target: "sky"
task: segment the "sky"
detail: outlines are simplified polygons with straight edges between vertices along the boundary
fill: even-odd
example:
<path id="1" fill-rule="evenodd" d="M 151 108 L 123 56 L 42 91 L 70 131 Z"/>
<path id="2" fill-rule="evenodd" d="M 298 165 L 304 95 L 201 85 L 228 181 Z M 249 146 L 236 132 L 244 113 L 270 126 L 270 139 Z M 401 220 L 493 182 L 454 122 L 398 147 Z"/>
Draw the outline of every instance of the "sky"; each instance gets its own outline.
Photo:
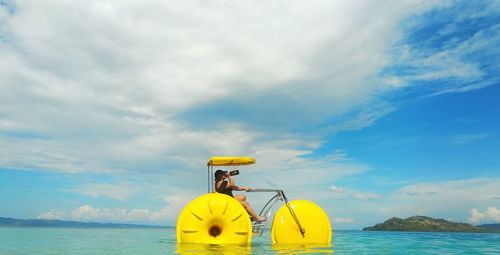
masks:
<path id="1" fill-rule="evenodd" d="M 256 157 L 257 164 L 240 168 L 237 184 L 258 188 L 283 188 L 289 199 L 308 199 L 320 205 L 328 214 L 334 229 L 359 229 L 395 217 L 421 215 L 474 224 L 500 223 L 500 1 L 152 1 L 18 1 L 0 0 L 0 217 L 134 223 L 174 226 L 179 212 L 190 200 L 207 192 L 206 162 L 212 155 L 239 155 Z M 254 208 L 262 208 L 271 194 L 251 194 L 247 198 Z"/>

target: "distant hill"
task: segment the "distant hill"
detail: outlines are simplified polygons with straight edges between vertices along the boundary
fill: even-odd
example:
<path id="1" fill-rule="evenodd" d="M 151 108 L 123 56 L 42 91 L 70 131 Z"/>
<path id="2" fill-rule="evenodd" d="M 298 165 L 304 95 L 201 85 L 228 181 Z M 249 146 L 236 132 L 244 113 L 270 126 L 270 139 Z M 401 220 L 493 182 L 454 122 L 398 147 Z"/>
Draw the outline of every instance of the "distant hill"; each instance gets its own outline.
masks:
<path id="1" fill-rule="evenodd" d="M 109 223 L 87 222 L 68 221 L 56 220 L 34 219 L 19 219 L 0 217 L 0 226 L 15 226 L 38 227 L 61 227 L 84 228 L 146 228 L 164 228 L 166 227 L 158 226 L 147 225 L 129 224 Z"/>
<path id="2" fill-rule="evenodd" d="M 488 224 L 478 225 L 477 227 L 484 229 L 495 230 L 500 232 L 500 223 L 495 223 L 497 224 Z"/>
<path id="3" fill-rule="evenodd" d="M 447 221 L 443 219 L 434 219 L 430 217 L 422 216 L 415 216 L 405 219 L 397 218 L 395 217 L 388 220 L 383 223 L 368 227 L 363 228 L 363 231 L 401 231 L 424 232 L 497 232 L 492 229 L 474 226 L 470 224 L 453 222 Z"/>

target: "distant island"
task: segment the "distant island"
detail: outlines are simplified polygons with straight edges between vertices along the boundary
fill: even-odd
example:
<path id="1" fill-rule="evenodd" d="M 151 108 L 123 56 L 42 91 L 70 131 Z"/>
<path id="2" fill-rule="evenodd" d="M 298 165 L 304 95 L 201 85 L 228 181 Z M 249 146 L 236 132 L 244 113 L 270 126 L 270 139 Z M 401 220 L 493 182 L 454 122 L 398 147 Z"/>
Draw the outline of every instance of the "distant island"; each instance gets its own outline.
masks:
<path id="1" fill-rule="evenodd" d="M 394 217 L 382 223 L 369 227 L 363 228 L 363 231 L 399 231 L 422 232 L 492 232 L 500 232 L 500 224 L 488 224 L 476 226 L 464 223 L 453 222 L 442 219 L 434 219 L 430 217 L 422 216 L 414 216 L 404 219 Z"/>
<path id="2" fill-rule="evenodd" d="M 19 219 L 0 217 L 0 227 L 4 226 L 13 227 L 60 227 L 83 228 L 168 228 L 164 226 L 145 225 L 133 224 L 110 223 L 88 222 L 68 221 L 58 220 L 36 219 Z"/>
<path id="3" fill-rule="evenodd" d="M 488 224 L 478 225 L 477 227 L 484 229 L 492 230 L 498 232 L 500 232 L 500 223 L 495 223 L 497 224 Z"/>

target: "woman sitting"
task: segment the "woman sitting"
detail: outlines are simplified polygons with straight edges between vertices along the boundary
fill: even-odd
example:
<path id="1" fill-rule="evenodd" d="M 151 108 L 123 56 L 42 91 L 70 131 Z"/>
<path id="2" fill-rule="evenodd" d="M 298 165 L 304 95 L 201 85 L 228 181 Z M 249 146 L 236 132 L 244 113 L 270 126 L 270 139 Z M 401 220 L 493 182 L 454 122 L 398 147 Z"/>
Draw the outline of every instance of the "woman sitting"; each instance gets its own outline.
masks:
<path id="1" fill-rule="evenodd" d="M 236 186 L 233 178 L 227 171 L 220 170 L 220 169 L 215 172 L 215 188 L 216 192 L 227 195 L 232 197 L 241 203 L 248 213 L 252 216 L 253 220 L 260 222 L 265 221 L 265 217 L 262 217 L 256 214 L 255 212 L 246 200 L 246 195 L 233 195 L 232 190 L 241 191 L 250 191 L 251 189 L 247 187 Z"/>

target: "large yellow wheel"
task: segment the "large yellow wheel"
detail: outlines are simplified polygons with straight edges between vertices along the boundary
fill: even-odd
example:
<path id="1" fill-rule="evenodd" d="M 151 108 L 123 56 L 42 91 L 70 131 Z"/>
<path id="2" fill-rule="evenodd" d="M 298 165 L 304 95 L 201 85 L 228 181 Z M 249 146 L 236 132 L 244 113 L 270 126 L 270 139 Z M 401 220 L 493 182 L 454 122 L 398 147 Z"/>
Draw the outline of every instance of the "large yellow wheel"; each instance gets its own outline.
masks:
<path id="1" fill-rule="evenodd" d="M 331 242 L 332 231 L 329 219 L 323 209 L 314 203 L 306 200 L 295 200 L 290 202 L 290 204 L 305 232 L 303 237 L 300 230 L 286 205 L 283 205 L 276 213 L 273 222 L 271 232 L 272 244 L 330 244 Z"/>
<path id="2" fill-rule="evenodd" d="M 243 206 L 233 198 L 222 194 L 213 193 L 203 195 L 193 200 L 187 205 L 182 210 L 177 221 L 176 231 L 178 243 L 224 244 L 246 244 L 251 242 L 252 232 L 251 222 L 247 213 Z"/>

